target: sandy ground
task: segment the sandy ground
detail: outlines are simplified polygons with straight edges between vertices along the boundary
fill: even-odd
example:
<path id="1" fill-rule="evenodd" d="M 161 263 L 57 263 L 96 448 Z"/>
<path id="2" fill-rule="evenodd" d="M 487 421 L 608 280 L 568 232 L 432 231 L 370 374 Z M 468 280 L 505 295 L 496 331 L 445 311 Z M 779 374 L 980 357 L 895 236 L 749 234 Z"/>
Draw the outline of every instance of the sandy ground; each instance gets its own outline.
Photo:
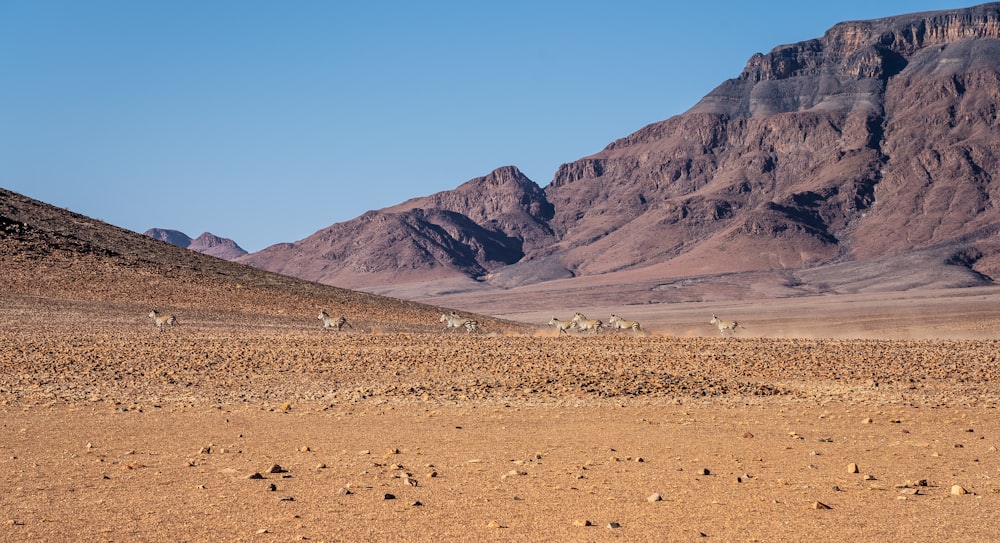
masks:
<path id="1" fill-rule="evenodd" d="M 0 314 L 0 541 L 993 541 L 1000 540 L 1000 390 L 992 292 L 977 292 L 964 305 L 915 331 L 905 316 L 920 304 L 868 300 L 880 315 L 897 315 L 890 321 L 862 311 L 829 322 L 866 321 L 869 335 L 908 336 L 904 339 L 818 337 L 814 332 L 769 336 L 764 330 L 793 329 L 809 301 L 757 311 L 736 337 L 719 337 L 701 315 L 708 305 L 672 306 L 677 321 L 661 318 L 656 333 L 558 337 L 542 327 L 534 334 L 487 330 L 482 334 L 323 332 L 313 317 L 256 320 L 253 326 L 230 326 L 223 314 L 178 315 L 183 324 L 160 334 L 134 306 L 72 302 L 58 308 L 27 298 L 4 298 Z M 916 337 L 938 329 L 934 340 Z"/>

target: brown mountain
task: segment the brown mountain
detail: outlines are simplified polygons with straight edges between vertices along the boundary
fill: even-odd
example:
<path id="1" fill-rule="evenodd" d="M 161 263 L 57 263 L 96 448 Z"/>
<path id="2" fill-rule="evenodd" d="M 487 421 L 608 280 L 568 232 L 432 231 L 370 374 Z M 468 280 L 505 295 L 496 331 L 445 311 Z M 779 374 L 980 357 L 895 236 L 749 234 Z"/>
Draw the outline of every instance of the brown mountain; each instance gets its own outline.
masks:
<path id="1" fill-rule="evenodd" d="M 228 260 L 233 260 L 249 253 L 243 249 L 234 241 L 227 238 L 222 238 L 206 232 L 193 239 L 182 232 L 169 229 L 154 228 L 146 231 L 144 235 L 204 254 Z"/>
<path id="2" fill-rule="evenodd" d="M 686 113 L 648 126 L 607 146 L 603 151 L 562 166 L 544 191 L 510 166 L 447 191 L 333 225 L 300 242 L 278 245 L 239 260 L 252 265 L 322 282 L 373 288 L 454 278 L 476 279 L 480 288 L 522 286 L 554 279 L 589 277 L 586 284 L 740 273 L 777 273 L 787 295 L 818 292 L 836 285 L 859 284 L 849 276 L 857 273 L 871 289 L 870 270 L 891 270 L 885 288 L 926 284 L 957 286 L 983 283 L 1000 275 L 1000 189 L 991 182 L 1000 174 L 1000 138 L 997 121 L 1000 98 L 1000 4 L 837 24 L 822 37 L 754 55 L 741 74 L 716 88 Z"/>
<path id="3" fill-rule="evenodd" d="M 541 250 L 555 240 L 548 223 L 554 211 L 539 187 L 514 167 L 505 167 L 465 183 L 453 190 L 411 200 L 383 210 L 371 211 L 353 220 L 333 225 L 295 243 L 280 244 L 238 259 L 241 263 L 319 282 L 350 287 L 372 286 L 399 282 L 418 282 L 457 277 L 479 277 L 491 271 L 521 261 L 527 253 Z"/>

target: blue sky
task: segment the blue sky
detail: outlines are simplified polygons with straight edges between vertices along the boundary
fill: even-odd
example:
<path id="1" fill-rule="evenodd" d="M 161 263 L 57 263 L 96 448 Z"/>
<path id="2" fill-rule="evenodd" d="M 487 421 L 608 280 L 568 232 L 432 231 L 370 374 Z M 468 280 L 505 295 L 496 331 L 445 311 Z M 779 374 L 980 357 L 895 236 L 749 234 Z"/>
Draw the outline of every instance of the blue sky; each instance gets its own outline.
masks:
<path id="1" fill-rule="evenodd" d="M 645 0 L 592 1 L 407 2 L 144 0 L 0 0 L 0 186 L 138 232 L 154 227 L 178 229 L 194 237 L 206 231 L 233 239 L 249 251 L 303 238 L 328 225 L 412 198 L 446 190 L 505 165 L 515 165 L 541 186 L 549 184 L 559 165 L 588 155 L 647 124 L 682 113 L 724 80 L 737 76 L 753 53 L 820 36 L 836 22 L 974 5 L 979 2 L 923 1 L 751 2 L 671 3 Z"/>

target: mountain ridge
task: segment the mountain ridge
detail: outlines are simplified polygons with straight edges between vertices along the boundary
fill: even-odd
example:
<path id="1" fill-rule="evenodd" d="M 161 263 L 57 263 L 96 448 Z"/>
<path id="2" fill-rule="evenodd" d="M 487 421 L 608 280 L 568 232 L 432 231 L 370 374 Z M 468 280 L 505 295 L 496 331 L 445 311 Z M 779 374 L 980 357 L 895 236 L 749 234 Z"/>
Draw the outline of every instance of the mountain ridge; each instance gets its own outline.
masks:
<path id="1" fill-rule="evenodd" d="M 996 108 L 1000 96 L 1000 2 L 963 9 L 927 12 L 835 24 L 821 37 L 752 55 L 741 73 L 717 87 L 685 113 L 646 126 L 607 145 L 602 151 L 562 165 L 544 189 L 509 165 L 450 190 L 412 200 L 328 227 L 298 242 L 277 245 L 237 259 L 243 263 L 327 283 L 373 289 L 406 283 L 465 280 L 465 288 L 516 288 L 557 279 L 638 272 L 659 274 L 662 278 L 798 269 L 897 256 L 938 246 L 933 266 L 962 264 L 982 277 L 1000 277 L 999 190 L 991 181 L 1000 171 L 1000 150 Z"/>

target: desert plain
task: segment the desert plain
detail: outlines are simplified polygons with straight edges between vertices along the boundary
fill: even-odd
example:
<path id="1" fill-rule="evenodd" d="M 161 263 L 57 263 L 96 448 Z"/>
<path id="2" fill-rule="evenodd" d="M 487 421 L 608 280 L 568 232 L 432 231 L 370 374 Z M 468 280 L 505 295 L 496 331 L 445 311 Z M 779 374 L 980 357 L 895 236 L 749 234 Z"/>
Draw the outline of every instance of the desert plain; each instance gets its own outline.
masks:
<path id="1" fill-rule="evenodd" d="M 1000 291 L 993 288 L 728 303 L 708 302 L 626 307 L 581 307 L 602 318 L 609 309 L 644 319 L 643 332 L 557 335 L 538 311 L 482 319 L 480 334 L 446 330 L 430 309 L 415 308 L 394 327 L 370 307 L 339 306 L 353 324 L 340 332 L 326 331 L 302 298 L 217 304 L 177 304 L 178 325 L 158 331 L 134 292 L 114 302 L 99 294 L 20 291 L 0 299 L 0 541 L 1000 541 L 1000 396 L 996 388 Z M 706 322 L 713 312 L 739 316 L 744 325 L 725 337 Z"/>

